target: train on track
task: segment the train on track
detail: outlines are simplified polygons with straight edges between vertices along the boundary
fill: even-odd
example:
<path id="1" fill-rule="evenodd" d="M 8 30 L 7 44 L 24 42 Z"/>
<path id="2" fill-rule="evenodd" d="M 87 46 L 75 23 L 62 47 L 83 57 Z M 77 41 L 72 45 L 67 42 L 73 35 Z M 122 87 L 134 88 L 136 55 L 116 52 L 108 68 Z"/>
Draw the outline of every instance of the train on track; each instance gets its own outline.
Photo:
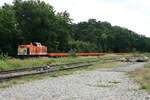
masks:
<path id="1" fill-rule="evenodd" d="M 33 43 L 32 43 L 24 45 L 19 45 L 18 48 L 18 54 L 16 55 L 21 56 L 26 56 L 33 57 L 40 56 L 55 57 L 66 57 L 70 55 L 69 53 L 48 53 L 48 51 L 47 47 L 41 44 L 42 43 L 35 42 Z M 99 56 L 104 55 L 104 53 L 75 53 L 75 56 Z"/>

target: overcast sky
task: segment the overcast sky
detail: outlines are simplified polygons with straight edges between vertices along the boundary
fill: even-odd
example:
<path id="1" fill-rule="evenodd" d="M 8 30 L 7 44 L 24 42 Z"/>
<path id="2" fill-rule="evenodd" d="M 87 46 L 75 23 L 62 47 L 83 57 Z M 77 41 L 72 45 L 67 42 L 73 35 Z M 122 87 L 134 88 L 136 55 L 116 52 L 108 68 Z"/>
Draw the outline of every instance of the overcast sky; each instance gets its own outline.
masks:
<path id="1" fill-rule="evenodd" d="M 70 14 L 70 17 L 74 20 L 73 22 L 87 21 L 90 18 L 94 18 L 101 21 L 107 21 L 111 23 L 112 25 L 116 25 L 120 26 L 125 27 L 134 31 L 140 34 L 143 34 L 150 37 L 150 0 L 43 0 L 53 6 L 56 11 L 58 11 L 58 12 L 67 10 Z M 5 2 L 10 3 L 14 0 L 0 0 L 0 5 L 1 5 Z"/>

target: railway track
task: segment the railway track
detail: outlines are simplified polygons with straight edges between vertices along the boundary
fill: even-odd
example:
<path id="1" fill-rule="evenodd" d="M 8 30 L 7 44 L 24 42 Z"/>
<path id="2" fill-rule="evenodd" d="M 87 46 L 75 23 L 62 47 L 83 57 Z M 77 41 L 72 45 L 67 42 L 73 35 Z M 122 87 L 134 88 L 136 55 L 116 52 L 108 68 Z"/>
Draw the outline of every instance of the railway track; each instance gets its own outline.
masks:
<path id="1" fill-rule="evenodd" d="M 6 80 L 19 77 L 23 76 L 32 75 L 45 73 L 52 72 L 56 71 L 65 70 L 76 68 L 90 66 L 99 61 L 88 61 L 90 62 L 86 62 L 70 63 L 66 64 L 54 65 L 46 65 L 42 67 L 27 68 L 21 69 L 12 70 L 6 71 L 0 71 L 0 80 Z"/>

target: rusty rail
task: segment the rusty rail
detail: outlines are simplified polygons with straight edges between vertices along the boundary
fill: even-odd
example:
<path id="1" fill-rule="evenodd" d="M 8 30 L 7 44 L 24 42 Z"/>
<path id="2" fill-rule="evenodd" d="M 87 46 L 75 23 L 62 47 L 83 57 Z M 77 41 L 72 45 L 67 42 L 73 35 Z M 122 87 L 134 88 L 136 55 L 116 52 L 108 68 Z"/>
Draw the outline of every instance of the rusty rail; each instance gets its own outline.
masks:
<path id="1" fill-rule="evenodd" d="M 29 68 L 20 69 L 5 71 L 0 71 L 0 80 L 5 80 L 14 78 L 23 76 L 32 75 L 45 73 L 57 71 L 70 69 L 82 67 L 90 66 L 95 62 L 97 61 L 92 61 L 90 62 L 84 62 L 72 63 L 66 64 L 54 65 L 48 66 L 48 65 L 43 67 L 39 67 Z"/>

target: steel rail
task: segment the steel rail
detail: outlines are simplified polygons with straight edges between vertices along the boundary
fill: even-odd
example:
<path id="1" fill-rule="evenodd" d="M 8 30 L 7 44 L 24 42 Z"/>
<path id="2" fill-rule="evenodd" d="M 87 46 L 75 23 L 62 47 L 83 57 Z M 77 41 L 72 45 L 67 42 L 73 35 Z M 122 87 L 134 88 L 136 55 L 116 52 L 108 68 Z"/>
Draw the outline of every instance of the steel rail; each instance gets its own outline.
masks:
<path id="1" fill-rule="evenodd" d="M 95 62 L 97 61 L 91 61 L 89 62 L 83 62 L 73 63 L 65 64 L 55 65 L 47 66 L 49 65 L 42 67 L 27 68 L 14 70 L 5 71 L 1 71 L 0 74 L 0 80 L 5 80 L 14 78 L 23 76 L 32 75 L 45 73 L 57 71 L 70 69 L 82 67 L 90 66 Z"/>

